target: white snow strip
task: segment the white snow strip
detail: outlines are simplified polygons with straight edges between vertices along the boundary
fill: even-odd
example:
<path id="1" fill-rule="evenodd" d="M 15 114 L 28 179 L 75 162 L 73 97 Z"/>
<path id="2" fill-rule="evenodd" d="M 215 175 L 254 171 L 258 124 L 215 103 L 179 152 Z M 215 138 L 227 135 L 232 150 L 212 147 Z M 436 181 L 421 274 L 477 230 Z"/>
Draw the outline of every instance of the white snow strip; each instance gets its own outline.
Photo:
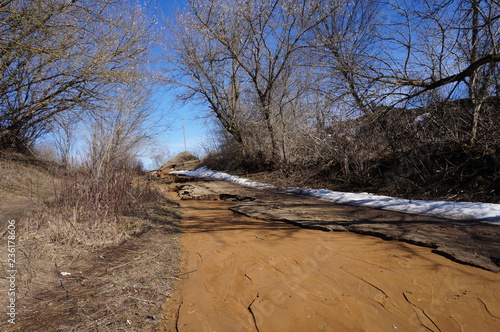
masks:
<path id="1" fill-rule="evenodd" d="M 229 174 L 224 172 L 216 171 L 211 170 L 206 167 L 202 167 L 192 171 L 174 171 L 170 173 L 176 174 L 180 174 L 197 177 L 204 178 L 212 178 L 220 180 L 223 180 L 235 183 L 249 187 L 260 189 L 266 188 L 267 189 L 271 189 L 276 188 L 271 185 L 250 180 Z"/>
<path id="2" fill-rule="evenodd" d="M 457 220 L 475 220 L 486 223 L 500 225 L 500 204 L 472 202 L 432 201 L 416 200 L 411 200 L 371 194 L 369 193 L 350 193 L 334 191 L 323 189 L 299 188 L 285 188 L 280 191 L 295 193 L 309 196 L 332 202 L 357 206 L 365 206 L 369 207 L 413 214 L 433 216 Z M 271 185 L 253 181 L 203 167 L 193 171 L 176 171 L 171 173 L 183 174 L 191 176 L 224 180 L 254 188 L 276 189 Z"/>

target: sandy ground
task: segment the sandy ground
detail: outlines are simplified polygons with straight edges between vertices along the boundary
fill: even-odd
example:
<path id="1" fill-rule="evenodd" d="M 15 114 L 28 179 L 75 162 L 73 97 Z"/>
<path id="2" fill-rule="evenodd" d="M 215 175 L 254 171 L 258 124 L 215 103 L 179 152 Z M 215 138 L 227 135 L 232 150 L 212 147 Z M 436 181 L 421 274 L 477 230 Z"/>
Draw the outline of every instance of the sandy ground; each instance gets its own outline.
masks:
<path id="1" fill-rule="evenodd" d="M 417 331 L 495 331 L 500 325 L 500 274 L 455 262 L 432 252 L 432 249 L 396 241 L 385 241 L 376 237 L 355 234 L 350 232 L 326 232 L 301 228 L 287 223 L 249 218 L 228 209 L 236 202 L 202 199 L 198 200 L 181 200 L 183 232 L 180 239 L 183 252 L 179 279 L 176 283 L 176 290 L 166 304 L 162 322 L 157 331 Z M 211 198 L 204 194 L 197 198 Z"/>

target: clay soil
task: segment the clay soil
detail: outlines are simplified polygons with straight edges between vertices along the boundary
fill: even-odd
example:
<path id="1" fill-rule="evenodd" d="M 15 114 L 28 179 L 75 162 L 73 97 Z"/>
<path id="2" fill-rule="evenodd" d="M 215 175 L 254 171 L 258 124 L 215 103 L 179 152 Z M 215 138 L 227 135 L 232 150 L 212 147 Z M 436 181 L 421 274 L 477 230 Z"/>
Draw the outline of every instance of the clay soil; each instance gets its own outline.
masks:
<path id="1" fill-rule="evenodd" d="M 495 331 L 500 325 L 500 274 L 492 271 L 498 271 L 499 232 L 497 226 L 473 223 L 468 224 L 451 221 L 336 205 L 307 198 L 267 191 L 250 189 L 219 181 L 192 181 L 174 185 L 172 197 L 180 202 L 183 234 L 179 237 L 182 250 L 180 271 L 173 295 L 166 303 L 158 331 L 459 331 Z"/>

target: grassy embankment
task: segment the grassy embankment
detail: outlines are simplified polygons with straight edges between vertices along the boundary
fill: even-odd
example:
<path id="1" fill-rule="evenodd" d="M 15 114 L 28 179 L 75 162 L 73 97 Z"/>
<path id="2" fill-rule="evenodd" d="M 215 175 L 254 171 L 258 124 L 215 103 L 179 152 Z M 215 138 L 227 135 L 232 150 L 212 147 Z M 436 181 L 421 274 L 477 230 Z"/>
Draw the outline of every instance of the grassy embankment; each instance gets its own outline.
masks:
<path id="1" fill-rule="evenodd" d="M 162 306 L 172 290 L 178 263 L 178 218 L 175 205 L 165 198 L 166 185 L 161 182 L 153 180 L 126 168 L 117 168 L 98 176 L 90 169 L 67 170 L 54 163 L 18 154 L 2 152 L 0 156 L 0 221 L 2 261 L 7 262 L 7 222 L 15 219 L 16 297 L 15 324 L 10 324 L 5 316 L 0 322 L 0 330 L 24 331 L 47 330 L 83 331 L 106 330 L 152 330 L 161 314 Z M 1 289 L 8 289 L 7 280 L 2 277 Z M 3 305 L 7 305 L 9 298 L 2 296 Z M 4 276 L 9 267 L 3 263 Z"/>

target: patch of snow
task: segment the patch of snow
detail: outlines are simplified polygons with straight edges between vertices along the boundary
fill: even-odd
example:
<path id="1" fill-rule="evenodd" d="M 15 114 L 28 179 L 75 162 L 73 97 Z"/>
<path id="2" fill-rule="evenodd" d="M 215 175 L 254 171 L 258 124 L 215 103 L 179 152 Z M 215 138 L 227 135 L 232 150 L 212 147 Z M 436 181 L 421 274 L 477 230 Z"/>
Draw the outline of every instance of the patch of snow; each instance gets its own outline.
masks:
<path id="1" fill-rule="evenodd" d="M 332 202 L 357 206 L 363 206 L 393 211 L 414 214 L 432 216 L 457 220 L 475 220 L 493 224 L 500 225 L 500 204 L 468 202 L 435 201 L 413 200 L 371 194 L 369 193 L 350 193 L 334 191 L 322 189 L 298 188 L 287 188 L 286 191 L 296 193 L 313 197 Z"/>
<path id="2" fill-rule="evenodd" d="M 236 176 L 223 172 L 210 170 L 210 169 L 206 167 L 202 167 L 192 171 L 174 171 L 170 173 L 175 174 L 179 174 L 196 177 L 205 178 L 212 178 L 231 182 L 249 187 L 260 189 L 271 189 L 275 188 L 274 186 L 267 184 L 254 181 Z"/>
<path id="3" fill-rule="evenodd" d="M 500 204 L 472 202 L 430 201 L 395 198 L 387 196 L 376 195 L 368 193 L 352 193 L 333 191 L 324 189 L 296 188 L 286 188 L 279 190 L 282 192 L 294 193 L 317 198 L 323 200 L 343 204 L 358 206 L 363 206 L 413 214 L 432 216 L 457 220 L 474 220 L 491 224 L 500 225 Z M 203 167 L 193 171 L 176 171 L 171 173 L 183 174 L 196 177 L 207 178 L 212 178 L 231 182 L 254 188 L 277 189 L 273 186 L 268 184 L 253 181 L 218 171 L 214 171 Z"/>
<path id="4" fill-rule="evenodd" d="M 431 114 L 429 113 L 424 113 L 424 114 L 417 116 L 413 122 L 413 125 L 424 127 L 428 126 L 431 116 Z"/>

